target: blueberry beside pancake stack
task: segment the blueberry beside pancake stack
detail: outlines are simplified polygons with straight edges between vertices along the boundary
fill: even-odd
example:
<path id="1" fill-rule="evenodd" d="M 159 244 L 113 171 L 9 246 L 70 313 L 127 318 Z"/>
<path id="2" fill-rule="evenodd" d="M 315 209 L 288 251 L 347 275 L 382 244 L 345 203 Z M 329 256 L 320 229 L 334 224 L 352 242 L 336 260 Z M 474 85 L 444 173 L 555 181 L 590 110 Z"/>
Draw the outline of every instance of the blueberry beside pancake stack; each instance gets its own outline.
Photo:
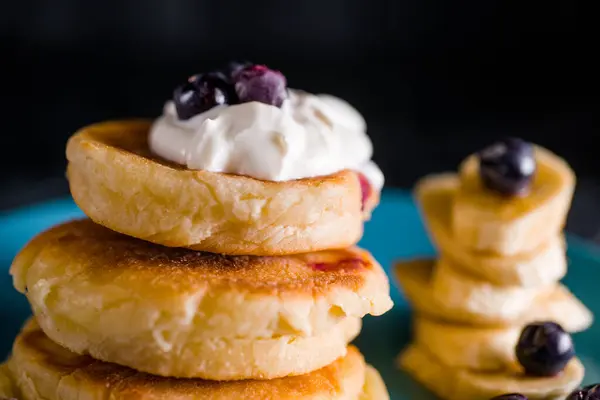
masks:
<path id="1" fill-rule="evenodd" d="M 432 240 L 438 250 L 439 258 L 410 260 L 396 265 L 396 275 L 405 295 L 414 308 L 413 341 L 399 356 L 399 365 L 421 383 L 442 398 L 479 400 L 510 393 L 520 393 L 520 397 L 504 397 L 515 399 L 563 399 L 581 383 L 585 369 L 574 353 L 570 334 L 586 329 L 592 322 L 592 314 L 560 281 L 567 269 L 563 231 L 575 184 L 575 175 L 564 161 L 547 150 L 514 137 L 499 142 L 466 159 L 457 174 L 447 173 L 425 177 L 416 186 L 415 197 Z"/>
<path id="2" fill-rule="evenodd" d="M 34 314 L 15 341 L 11 356 L 0 372 L 0 390 L 24 400 L 98 398 L 127 399 L 388 399 L 387 391 L 379 375 L 349 343 L 360 333 L 362 316 L 383 314 L 392 307 L 387 278 L 382 268 L 368 252 L 355 246 L 362 234 L 362 225 L 378 202 L 383 176 L 371 159 L 372 150 L 361 116 L 345 102 L 330 96 L 317 96 L 288 89 L 282 73 L 255 64 L 234 64 L 223 70 L 191 77 L 165 106 L 164 115 L 153 123 L 142 121 L 109 122 L 85 127 L 67 143 L 68 176 L 73 198 L 89 218 L 65 223 L 38 235 L 15 257 L 11 270 L 15 287 L 27 296 Z"/>

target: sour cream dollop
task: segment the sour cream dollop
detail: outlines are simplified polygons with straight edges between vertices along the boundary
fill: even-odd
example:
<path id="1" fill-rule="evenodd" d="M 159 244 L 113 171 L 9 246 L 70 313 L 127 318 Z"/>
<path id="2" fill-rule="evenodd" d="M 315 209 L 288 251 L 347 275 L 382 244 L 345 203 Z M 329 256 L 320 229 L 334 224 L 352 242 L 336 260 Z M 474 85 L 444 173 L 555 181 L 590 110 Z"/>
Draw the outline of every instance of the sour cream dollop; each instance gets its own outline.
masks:
<path id="1" fill-rule="evenodd" d="M 316 95 L 289 89 L 289 98 L 285 100 L 281 108 L 258 102 L 251 102 L 227 106 L 218 106 L 187 120 L 179 120 L 172 100 L 166 103 L 162 115 L 153 124 L 149 137 L 150 148 L 158 156 L 191 169 L 238 174 L 271 181 L 285 181 L 327 175 L 346 169 L 358 170 L 368 179 L 373 188 L 378 191 L 383 187 L 384 177 L 380 169 L 371 159 L 373 148 L 370 139 L 366 133 L 366 123 L 358 111 L 341 99 L 328 95 Z"/>

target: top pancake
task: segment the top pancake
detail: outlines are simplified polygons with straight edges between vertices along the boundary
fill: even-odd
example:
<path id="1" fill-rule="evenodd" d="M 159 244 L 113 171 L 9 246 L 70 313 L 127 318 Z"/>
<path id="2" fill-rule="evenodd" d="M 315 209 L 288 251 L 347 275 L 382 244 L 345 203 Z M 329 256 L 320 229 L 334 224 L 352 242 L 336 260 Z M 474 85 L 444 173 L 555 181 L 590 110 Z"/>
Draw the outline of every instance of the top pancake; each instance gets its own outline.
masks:
<path id="1" fill-rule="evenodd" d="M 159 246 L 114 232 L 86 219 L 65 223 L 40 234 L 27 245 L 14 260 L 11 271 L 16 289 L 27 294 L 35 309 L 35 299 L 42 299 L 48 290 L 54 293 L 53 303 L 44 307 L 56 306 L 62 301 L 85 303 L 88 298 L 91 311 L 97 298 L 104 298 L 103 304 L 120 301 L 133 301 L 172 313 L 180 307 L 182 312 L 189 309 L 190 301 L 198 307 L 197 313 L 209 320 L 211 316 L 229 316 L 207 324 L 206 331 L 219 330 L 219 335 L 264 336 L 270 337 L 274 334 L 314 334 L 330 328 L 346 316 L 361 317 L 367 313 L 378 315 L 388 310 L 392 305 L 389 295 L 389 285 L 385 273 L 368 252 L 357 248 L 279 257 L 227 256 Z M 254 327 L 255 332 L 239 330 Z M 87 307 L 79 303 L 80 310 Z"/>
<path id="2" fill-rule="evenodd" d="M 180 379 L 156 377 L 114 364 L 97 361 L 87 356 L 82 356 L 72 353 L 49 340 L 34 322 L 30 322 L 16 339 L 11 359 L 9 363 L 13 378 L 17 386 L 22 392 L 25 400 L 34 399 L 36 395 L 46 399 L 82 398 L 86 397 L 120 399 L 257 399 L 359 399 L 365 378 L 366 368 L 363 357 L 357 349 L 350 345 L 346 356 L 339 359 L 327 367 L 305 375 L 262 381 L 251 380 L 227 382 L 208 381 L 196 379 Z"/>
<path id="3" fill-rule="evenodd" d="M 74 200 L 87 215 L 95 221 L 116 231 L 166 246 L 181 247 L 226 254 L 249 255 L 275 255 L 299 253 L 335 248 L 343 248 L 356 243 L 362 235 L 363 214 L 368 215 L 372 209 L 362 210 L 360 182 L 356 172 L 346 170 L 327 176 L 280 182 L 264 181 L 245 176 L 189 169 L 154 156 L 148 146 L 147 137 L 151 122 L 134 120 L 102 123 L 83 128 L 70 139 L 67 146 L 68 169 L 67 174 Z M 367 201 L 367 205 L 370 209 L 377 204 Z"/>

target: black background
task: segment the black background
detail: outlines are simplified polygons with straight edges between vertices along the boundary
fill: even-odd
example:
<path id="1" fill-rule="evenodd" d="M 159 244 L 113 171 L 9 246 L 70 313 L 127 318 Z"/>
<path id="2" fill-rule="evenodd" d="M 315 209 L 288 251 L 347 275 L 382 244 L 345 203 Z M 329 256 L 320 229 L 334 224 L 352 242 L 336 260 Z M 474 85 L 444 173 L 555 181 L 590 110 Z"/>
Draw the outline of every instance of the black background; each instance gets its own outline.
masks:
<path id="1" fill-rule="evenodd" d="M 1 209 L 67 193 L 64 177 L 64 145 L 70 134 L 82 125 L 111 118 L 156 117 L 175 85 L 193 73 L 216 67 L 233 58 L 245 58 L 282 70 L 292 86 L 316 92 L 328 92 L 347 99 L 365 115 L 375 147 L 375 159 L 385 172 L 389 185 L 408 187 L 423 173 L 454 168 L 465 155 L 504 135 L 520 136 L 546 146 L 566 157 L 580 178 L 575 206 L 577 225 L 576 230 L 591 236 L 596 230 L 594 207 L 600 200 L 596 183 L 600 175 L 598 155 L 597 28 L 594 9 L 579 1 L 542 1 L 342 0 L 262 1 L 188 0 L 104 1 L 51 0 L 0 2 L 0 26 L 2 137 L 2 156 L 0 160 Z"/>

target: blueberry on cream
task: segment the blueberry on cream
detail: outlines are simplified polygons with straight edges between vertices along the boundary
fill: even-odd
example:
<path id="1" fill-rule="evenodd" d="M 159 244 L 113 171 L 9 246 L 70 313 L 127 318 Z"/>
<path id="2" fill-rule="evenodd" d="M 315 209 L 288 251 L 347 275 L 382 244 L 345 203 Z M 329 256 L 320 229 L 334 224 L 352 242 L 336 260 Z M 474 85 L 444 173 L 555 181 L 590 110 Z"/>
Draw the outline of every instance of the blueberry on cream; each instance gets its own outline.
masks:
<path id="1" fill-rule="evenodd" d="M 480 151 L 477 155 L 479 159 L 479 171 L 483 184 L 489 189 L 507 196 L 517 196 L 526 194 L 536 171 L 536 163 L 533 146 L 532 144 L 521 139 L 517 138 L 505 138 Z"/>
<path id="2" fill-rule="evenodd" d="M 237 103 L 237 99 L 235 91 L 224 74 L 217 72 L 211 72 L 211 73 L 195 75 L 189 78 L 187 82 L 174 89 L 173 100 L 178 117 L 182 120 L 186 120 L 191 118 L 216 106 Z"/>
<path id="3" fill-rule="evenodd" d="M 517 360 L 522 366 L 527 375 L 548 377 L 557 375 L 564 369 L 567 364 L 575 355 L 574 345 L 571 336 L 558 323 L 545 321 L 547 322 L 538 322 L 529 324 L 524 327 L 521 333 L 515 349 Z"/>
<path id="4" fill-rule="evenodd" d="M 364 198 L 383 189 L 384 178 L 380 169 L 371 159 L 373 151 L 372 143 L 366 132 L 366 124 L 361 114 L 344 100 L 328 95 L 317 95 L 288 88 L 285 76 L 280 72 L 261 65 L 244 62 L 234 62 L 219 70 L 193 76 L 185 83 L 176 89 L 172 100 L 166 102 L 162 115 L 153 124 L 148 139 L 151 151 L 158 156 L 191 169 L 248 176 L 261 180 L 277 182 L 331 175 L 344 170 L 358 171 L 360 184 Z"/>
<path id="5" fill-rule="evenodd" d="M 251 65 L 237 70 L 236 70 L 232 76 L 236 92 L 241 102 L 246 102 L 255 101 L 279 107 L 281 107 L 284 101 L 288 96 L 286 79 L 281 72 L 272 70 L 263 65 Z"/>

